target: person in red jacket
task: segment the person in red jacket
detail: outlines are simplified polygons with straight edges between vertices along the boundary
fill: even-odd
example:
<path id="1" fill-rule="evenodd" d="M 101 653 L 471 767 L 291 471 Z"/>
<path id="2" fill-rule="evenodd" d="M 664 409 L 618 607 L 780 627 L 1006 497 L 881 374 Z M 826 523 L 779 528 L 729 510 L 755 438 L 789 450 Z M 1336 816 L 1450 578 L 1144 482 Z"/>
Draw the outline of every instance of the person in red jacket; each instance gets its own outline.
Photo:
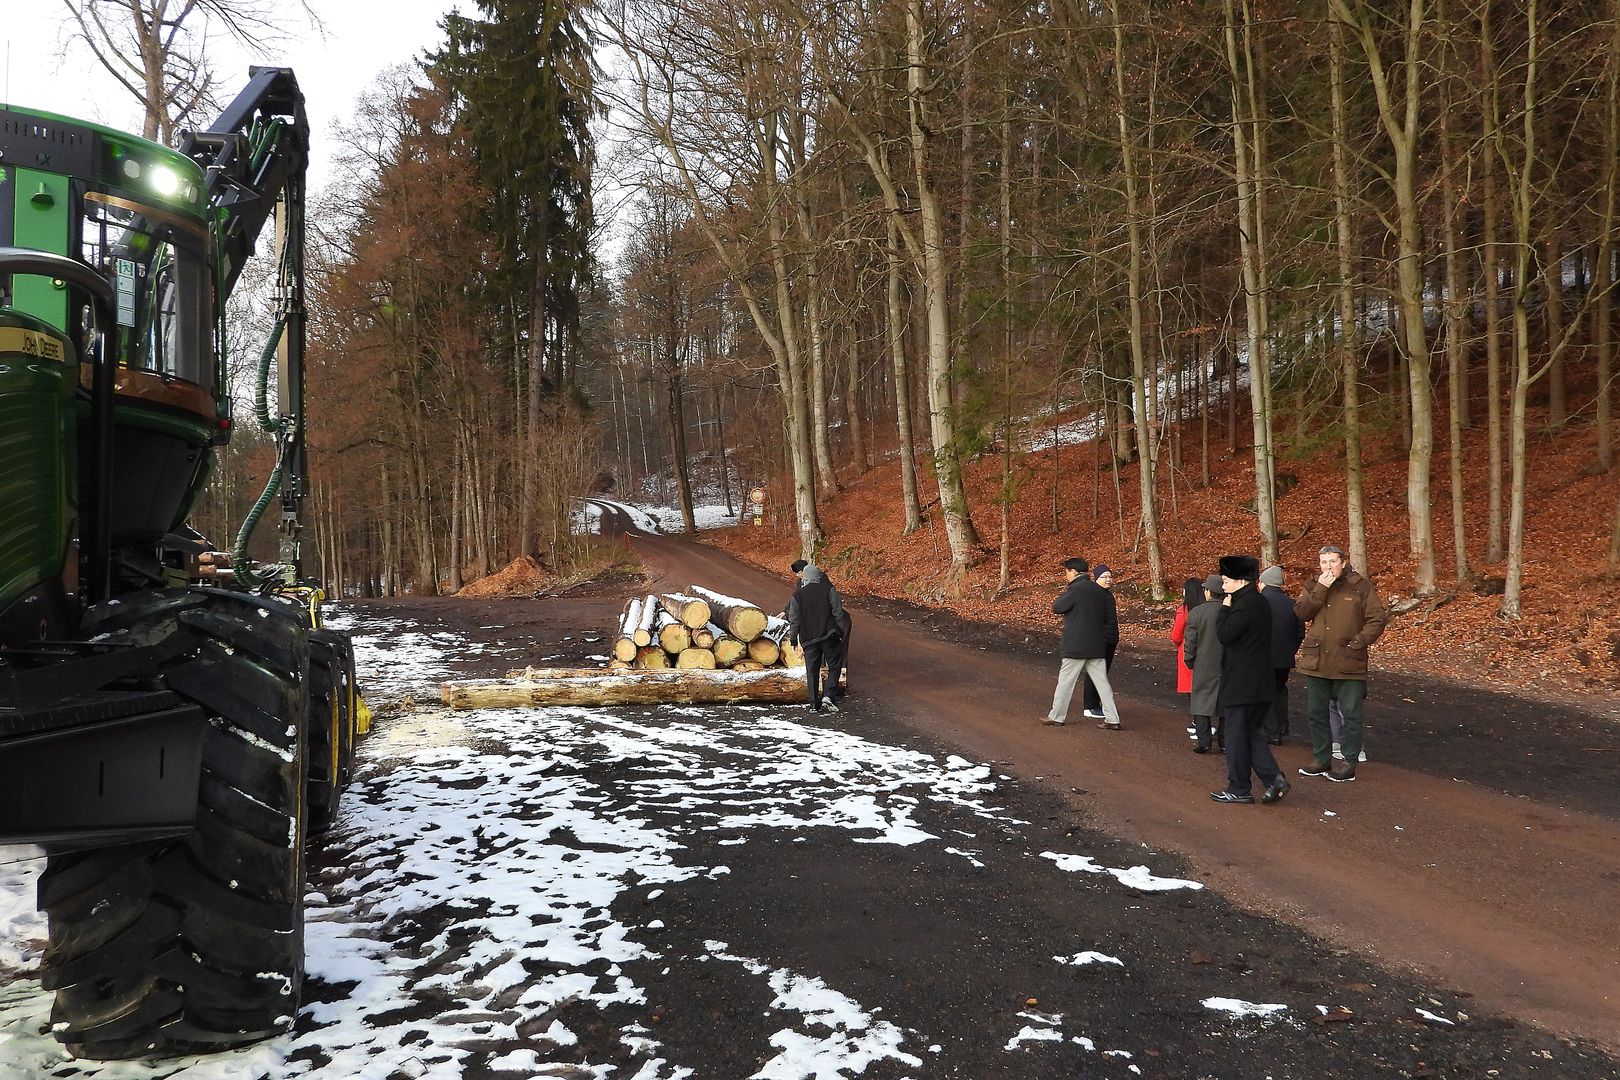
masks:
<path id="1" fill-rule="evenodd" d="M 1176 691 L 1181 694 L 1191 694 L 1193 671 L 1185 662 L 1185 632 L 1188 614 L 1194 607 L 1203 602 L 1204 596 L 1201 580 L 1189 577 L 1184 584 L 1183 603 L 1178 606 L 1170 633 L 1170 639 L 1177 647 L 1176 675 L 1177 679 Z"/>

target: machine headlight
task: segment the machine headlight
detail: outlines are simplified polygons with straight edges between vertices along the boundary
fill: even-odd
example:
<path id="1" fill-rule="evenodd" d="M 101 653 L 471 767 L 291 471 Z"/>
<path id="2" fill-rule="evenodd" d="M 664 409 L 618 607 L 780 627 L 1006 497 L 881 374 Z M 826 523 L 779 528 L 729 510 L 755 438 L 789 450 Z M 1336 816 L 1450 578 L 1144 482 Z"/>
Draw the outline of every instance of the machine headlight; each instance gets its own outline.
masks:
<path id="1" fill-rule="evenodd" d="M 171 198 L 179 192 L 182 180 L 176 171 L 165 165 L 158 165 L 149 170 L 149 181 L 154 190 L 160 195 Z"/>

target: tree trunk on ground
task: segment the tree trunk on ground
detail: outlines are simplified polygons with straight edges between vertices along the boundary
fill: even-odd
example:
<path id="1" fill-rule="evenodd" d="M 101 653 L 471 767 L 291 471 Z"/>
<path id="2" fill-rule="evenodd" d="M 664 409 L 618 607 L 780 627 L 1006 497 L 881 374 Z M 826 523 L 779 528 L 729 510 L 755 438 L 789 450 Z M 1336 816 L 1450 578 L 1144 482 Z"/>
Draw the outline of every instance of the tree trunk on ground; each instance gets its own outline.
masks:
<path id="1" fill-rule="evenodd" d="M 806 691 L 804 672 L 785 668 L 745 673 L 698 670 L 597 673 L 592 675 L 450 683 L 441 687 L 441 700 L 452 709 L 465 709 L 572 705 L 580 706 L 686 703 L 697 704 L 765 703 L 772 704 L 803 704 Z"/>

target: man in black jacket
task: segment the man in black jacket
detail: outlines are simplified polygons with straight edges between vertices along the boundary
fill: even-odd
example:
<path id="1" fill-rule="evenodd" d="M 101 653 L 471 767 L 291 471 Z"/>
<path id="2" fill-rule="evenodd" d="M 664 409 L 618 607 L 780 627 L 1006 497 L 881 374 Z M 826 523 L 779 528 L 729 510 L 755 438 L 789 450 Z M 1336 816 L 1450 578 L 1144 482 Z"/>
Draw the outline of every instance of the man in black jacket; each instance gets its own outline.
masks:
<path id="1" fill-rule="evenodd" d="M 845 617 L 840 596 L 819 568 L 812 564 L 801 565 L 796 562 L 793 568 L 802 577 L 787 607 L 791 640 L 802 645 L 804 652 L 809 706 L 816 712 L 838 712 L 837 698 L 843 695 L 839 686 L 841 661 L 840 626 Z M 828 669 L 826 683 L 822 683 L 821 669 L 825 663 Z"/>
<path id="2" fill-rule="evenodd" d="M 1272 619 L 1270 606 L 1257 590 L 1258 560 L 1247 556 L 1223 556 L 1218 563 L 1225 597 L 1216 621 L 1216 634 L 1222 646 L 1222 671 L 1219 704 L 1224 716 L 1228 783 L 1224 790 L 1210 793 L 1216 802 L 1252 804 L 1251 771 L 1259 776 L 1264 786 L 1263 803 L 1275 803 L 1285 795 L 1290 786 L 1278 767 L 1265 736 L 1264 723 L 1275 693 L 1275 678 L 1272 662 Z"/>
<path id="3" fill-rule="evenodd" d="M 1281 565 L 1273 565 L 1263 571 L 1258 579 L 1261 596 L 1268 602 L 1272 616 L 1272 662 L 1275 680 L 1275 696 L 1265 722 L 1266 737 L 1269 745 L 1280 745 L 1290 730 L 1289 715 L 1288 680 L 1295 663 L 1295 658 L 1304 637 L 1304 626 L 1295 613 L 1293 600 L 1284 589 L 1285 575 Z"/>
<path id="4" fill-rule="evenodd" d="M 1109 641 L 1118 639 L 1117 620 L 1111 600 L 1090 576 L 1088 563 L 1083 558 L 1070 558 L 1063 563 L 1067 587 L 1054 602 L 1052 611 L 1063 617 L 1060 673 L 1051 711 L 1043 719 L 1044 724 L 1063 726 L 1076 684 L 1082 675 L 1089 677 L 1097 687 L 1105 720 L 1097 726 L 1106 730 L 1120 730 L 1121 726 L 1105 663 Z"/>

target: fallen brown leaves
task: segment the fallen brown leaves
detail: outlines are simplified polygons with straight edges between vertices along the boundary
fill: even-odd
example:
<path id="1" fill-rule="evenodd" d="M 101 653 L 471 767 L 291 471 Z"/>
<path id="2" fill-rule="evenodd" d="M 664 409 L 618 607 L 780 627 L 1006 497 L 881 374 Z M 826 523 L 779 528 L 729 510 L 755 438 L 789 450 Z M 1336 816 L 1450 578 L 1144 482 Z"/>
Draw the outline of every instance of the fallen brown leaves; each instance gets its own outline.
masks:
<path id="1" fill-rule="evenodd" d="M 1061 583 L 1060 561 L 1076 553 L 1114 568 L 1126 640 L 1146 641 L 1166 635 L 1184 577 L 1207 575 L 1220 555 L 1256 551 L 1252 456 L 1246 447 L 1231 455 L 1213 430 L 1209 488 L 1197 487 L 1201 451 L 1191 427 L 1180 469 L 1161 461 L 1159 501 L 1168 601 L 1150 598 L 1145 550 L 1136 536 L 1140 516 L 1134 466 L 1120 467 L 1117 497 L 1113 472 L 1090 443 L 1024 454 L 1017 464 L 1022 483 L 1010 514 L 1010 585 L 998 594 L 1000 460 L 986 456 L 964 470 L 984 550 L 962 584 L 955 582 L 926 457 L 918 461 L 927 501 L 922 531 L 905 537 L 900 478 L 891 463 L 846 480 L 843 493 L 820 505 L 826 539 L 819 560 L 843 591 L 918 602 L 970 617 L 1050 630 L 1050 601 Z M 1585 475 L 1592 454 L 1590 433 L 1583 428 L 1531 436 L 1523 617 L 1510 623 L 1498 617 L 1504 564 L 1485 565 L 1487 445 L 1483 425 L 1465 433 L 1465 521 L 1474 580 L 1456 586 L 1450 516 L 1450 488 L 1443 447 L 1437 449 L 1433 486 L 1436 563 L 1445 601 L 1427 599 L 1394 620 L 1374 650 L 1374 666 L 1547 692 L 1612 693 L 1620 686 L 1620 583 L 1605 575 L 1608 540 L 1619 477 Z M 1342 451 L 1334 444 L 1307 458 L 1278 460 L 1277 471 L 1298 480 L 1277 502 L 1282 555 L 1291 593 L 1314 567 L 1320 545 L 1345 542 Z M 1386 603 L 1413 595 L 1415 586 L 1406 530 L 1406 455 L 1387 440 L 1368 438 L 1364 452 L 1369 569 Z M 716 544 L 749 561 L 784 573 L 798 546 L 790 519 L 770 528 L 741 527 L 705 534 Z"/>

